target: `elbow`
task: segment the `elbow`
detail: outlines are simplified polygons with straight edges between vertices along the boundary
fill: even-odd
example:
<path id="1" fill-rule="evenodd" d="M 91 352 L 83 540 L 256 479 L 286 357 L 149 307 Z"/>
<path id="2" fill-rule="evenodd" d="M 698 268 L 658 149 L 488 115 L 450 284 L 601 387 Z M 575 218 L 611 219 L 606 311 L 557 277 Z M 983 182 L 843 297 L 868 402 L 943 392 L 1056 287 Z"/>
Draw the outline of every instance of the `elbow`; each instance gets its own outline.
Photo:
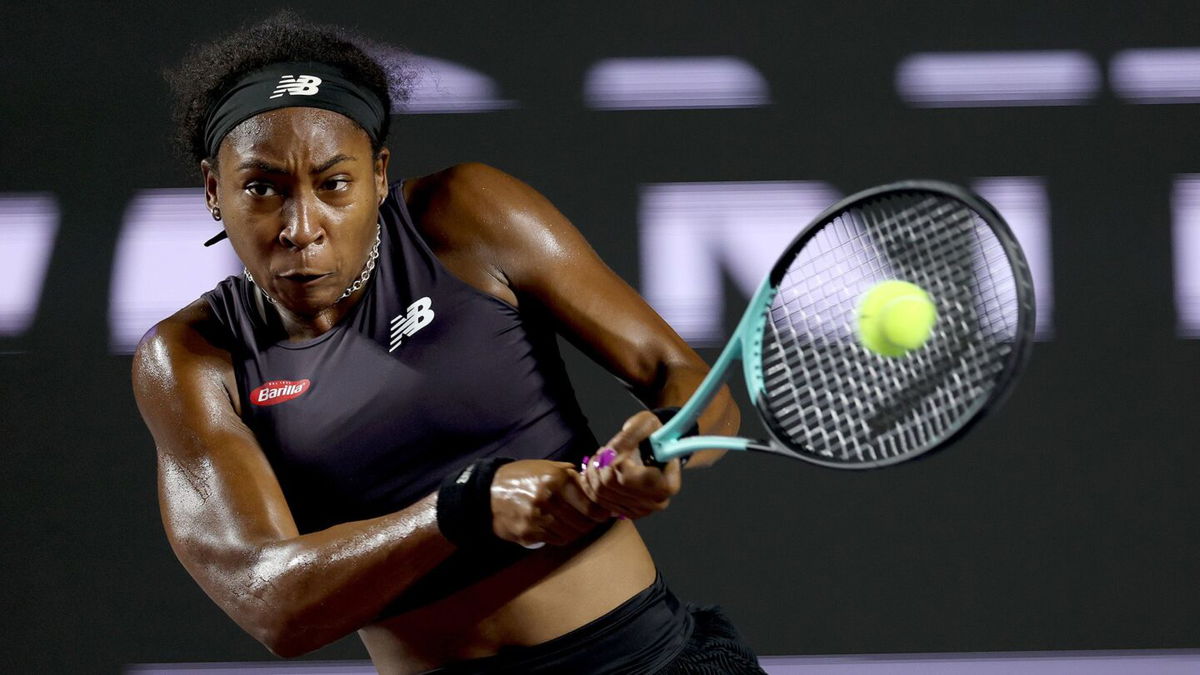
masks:
<path id="1" fill-rule="evenodd" d="M 315 650 L 332 640 L 319 641 L 311 615 L 305 615 L 297 605 L 288 599 L 297 597 L 294 589 L 282 588 L 278 578 L 272 583 L 260 577 L 261 584 L 248 594 L 242 595 L 229 613 L 239 626 L 274 655 L 283 658 L 293 658 Z"/>
<path id="2" fill-rule="evenodd" d="M 305 654 L 337 639 L 342 635 L 331 635 L 319 611 L 322 604 L 320 595 L 313 597 L 303 576 L 295 574 L 295 569 L 303 567 L 304 557 L 296 554 L 294 548 L 284 543 L 238 550 L 209 546 L 193 541 L 172 542 L 183 562 L 209 596 L 241 629 L 276 656 L 290 658 Z M 189 564 L 196 561 L 207 561 L 203 563 Z"/>
<path id="3" fill-rule="evenodd" d="M 275 656 L 287 659 L 298 657 L 304 655 L 317 647 L 306 647 L 296 640 L 290 639 L 285 635 L 279 635 L 266 639 L 260 639 L 260 642 Z"/>
<path id="4" fill-rule="evenodd" d="M 282 658 L 292 658 L 304 655 L 325 645 L 313 640 L 311 634 L 295 622 L 277 619 L 270 624 L 262 626 L 250 633 L 275 656 Z"/>
<path id="5" fill-rule="evenodd" d="M 278 608 L 270 609 L 263 607 L 249 615 L 245 612 L 240 616 L 232 616 L 242 629 L 274 655 L 283 658 L 290 658 L 301 655 L 306 651 L 299 643 L 294 632 L 288 628 L 288 623 Z"/>

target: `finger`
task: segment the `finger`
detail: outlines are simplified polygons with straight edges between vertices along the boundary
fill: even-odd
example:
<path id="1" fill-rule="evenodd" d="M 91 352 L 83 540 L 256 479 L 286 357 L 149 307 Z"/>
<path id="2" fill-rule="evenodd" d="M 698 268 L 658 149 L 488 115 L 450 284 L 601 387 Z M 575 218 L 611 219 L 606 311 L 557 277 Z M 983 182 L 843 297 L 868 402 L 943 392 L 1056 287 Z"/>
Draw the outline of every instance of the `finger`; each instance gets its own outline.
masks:
<path id="1" fill-rule="evenodd" d="M 589 500 L 596 502 L 598 498 L 598 490 L 600 486 L 601 476 L 601 471 L 594 467 L 589 466 L 580 476 L 581 484 Z"/>
<path id="2" fill-rule="evenodd" d="M 662 426 L 657 417 L 649 411 L 642 411 L 627 419 L 621 430 L 614 435 L 606 445 L 621 451 L 627 451 L 637 448 L 638 444 L 656 430 Z"/>
<path id="3" fill-rule="evenodd" d="M 642 517 L 666 507 L 662 500 L 669 496 L 656 469 L 645 469 L 636 453 L 627 452 L 619 456 L 614 448 L 603 448 L 592 458 L 581 478 L 587 497 L 615 515 L 626 517 Z M 619 466 L 627 474 L 631 473 L 641 475 L 641 478 L 618 480 L 614 468 Z"/>
<path id="4" fill-rule="evenodd" d="M 588 512 L 580 510 L 575 504 L 583 505 L 585 509 L 593 508 L 603 515 L 603 509 L 587 500 L 578 486 L 570 485 L 561 490 L 547 506 L 557 521 L 561 522 L 563 526 L 582 533 L 591 529 L 604 518 L 592 519 Z"/>
<path id="5" fill-rule="evenodd" d="M 565 486 L 560 495 L 565 502 L 586 519 L 596 522 L 607 520 L 610 514 L 607 510 L 593 501 L 587 491 L 587 480 L 584 475 L 578 475 L 575 480 L 575 484 Z"/>
<path id="6" fill-rule="evenodd" d="M 610 512 L 628 517 L 642 517 L 656 510 L 660 510 L 655 500 L 649 499 L 644 494 L 625 488 L 610 477 L 606 480 L 601 477 L 602 482 L 596 491 L 595 502 Z M 612 469 L 605 469 L 604 473 L 609 473 Z"/>
<path id="7" fill-rule="evenodd" d="M 663 471 L 653 467 L 647 467 L 638 463 L 628 462 L 613 467 L 613 472 L 611 478 L 605 482 L 616 490 L 638 496 L 645 501 L 658 502 L 671 497 L 677 492 L 680 482 L 677 475 L 669 476 Z"/>
<path id="8" fill-rule="evenodd" d="M 669 461 L 662 472 L 666 480 L 667 486 L 672 496 L 678 494 L 682 488 L 682 463 L 678 457 Z"/>
<path id="9" fill-rule="evenodd" d="M 597 523 L 587 518 L 581 514 L 563 500 L 556 500 L 556 502 L 547 503 L 548 517 L 543 526 L 548 537 L 559 545 L 564 545 L 573 542 L 596 527 Z"/>
<path id="10" fill-rule="evenodd" d="M 673 465 L 669 464 L 661 471 L 655 468 L 644 467 L 640 463 L 615 466 L 611 475 L 603 484 L 599 492 L 605 499 L 618 502 L 630 510 L 637 510 L 643 515 L 666 508 L 671 498 L 680 491 L 681 480 L 678 460 Z"/>

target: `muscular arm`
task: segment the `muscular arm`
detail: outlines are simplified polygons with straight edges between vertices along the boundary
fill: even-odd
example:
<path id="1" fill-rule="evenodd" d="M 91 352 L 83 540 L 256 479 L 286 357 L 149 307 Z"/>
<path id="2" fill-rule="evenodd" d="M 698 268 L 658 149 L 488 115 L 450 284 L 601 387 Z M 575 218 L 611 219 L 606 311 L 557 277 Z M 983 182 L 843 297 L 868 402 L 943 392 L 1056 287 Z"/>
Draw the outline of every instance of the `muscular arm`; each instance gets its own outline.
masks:
<path id="1" fill-rule="evenodd" d="M 237 415 L 230 356 L 203 337 L 209 321 L 206 306 L 198 302 L 157 326 L 139 345 L 133 364 L 133 383 L 138 406 L 157 444 L 161 515 L 173 550 L 199 585 L 240 626 L 278 655 L 291 656 L 313 650 L 367 624 L 397 595 L 450 554 L 454 548 L 437 531 L 434 494 L 394 514 L 300 535 L 272 470 L 252 434 Z"/>
<path id="2" fill-rule="evenodd" d="M 444 259 L 463 254 L 484 262 L 493 278 L 482 282 L 488 290 L 513 303 L 533 300 L 550 311 L 560 331 L 585 353 L 624 381 L 634 395 L 649 407 L 683 405 L 708 371 L 708 366 L 630 286 L 603 263 L 577 230 L 547 199 L 525 184 L 497 170 L 480 164 L 465 164 L 429 178 L 416 186 L 413 195 L 422 213 L 434 222 L 431 235 L 448 252 Z M 740 417 L 727 388 L 723 387 L 699 420 L 703 433 L 734 434 Z M 714 450 L 695 454 L 689 466 L 711 465 L 723 452 Z M 454 224 L 471 223 L 468 229 Z"/>

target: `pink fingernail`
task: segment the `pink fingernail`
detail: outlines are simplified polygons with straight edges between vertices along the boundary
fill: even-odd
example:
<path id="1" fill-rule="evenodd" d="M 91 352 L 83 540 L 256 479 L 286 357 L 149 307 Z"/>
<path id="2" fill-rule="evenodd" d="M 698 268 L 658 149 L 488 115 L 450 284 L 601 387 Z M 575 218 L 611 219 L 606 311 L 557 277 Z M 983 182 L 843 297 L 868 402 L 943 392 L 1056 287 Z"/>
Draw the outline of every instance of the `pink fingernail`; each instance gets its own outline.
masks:
<path id="1" fill-rule="evenodd" d="M 590 456 L 584 456 L 581 461 L 581 472 L 587 471 L 591 458 Z"/>
<path id="2" fill-rule="evenodd" d="M 604 448 L 599 454 L 599 467 L 602 468 L 611 465 L 617 456 L 616 450 L 612 448 Z"/>

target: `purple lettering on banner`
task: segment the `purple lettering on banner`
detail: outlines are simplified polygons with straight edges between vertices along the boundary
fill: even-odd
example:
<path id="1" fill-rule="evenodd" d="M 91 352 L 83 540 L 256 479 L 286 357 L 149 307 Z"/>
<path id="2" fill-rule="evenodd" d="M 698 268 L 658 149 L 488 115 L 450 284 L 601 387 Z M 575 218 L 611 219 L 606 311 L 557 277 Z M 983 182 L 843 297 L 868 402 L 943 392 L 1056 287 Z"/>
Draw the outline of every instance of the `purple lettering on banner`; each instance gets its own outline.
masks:
<path id="1" fill-rule="evenodd" d="M 1088 103 L 1099 93 L 1102 83 L 1100 68 L 1089 54 L 1077 51 L 1059 50 L 1055 51 L 994 52 L 936 52 L 911 54 L 902 60 L 896 69 L 895 86 L 900 98 L 913 106 L 924 107 L 1062 106 Z"/>
<path id="2" fill-rule="evenodd" d="M 15 336 L 24 333 L 34 320 L 60 219 L 56 198 L 50 193 L 11 193 L 0 195 L 0 249 L 4 254 L 3 264 L 0 264 L 0 336 Z"/>
<path id="3" fill-rule="evenodd" d="M 1177 335 L 1188 338 L 1200 338 L 1200 174 L 1183 174 L 1176 177 L 1172 193 L 1172 226 L 1176 321 Z"/>
<path id="4" fill-rule="evenodd" d="M 398 114 L 424 114 L 473 113 L 515 108 L 517 103 L 501 96 L 499 86 L 493 78 L 476 70 L 448 60 L 408 53 L 398 48 L 385 47 L 372 50 L 372 54 L 389 73 L 391 82 L 396 83 L 391 92 L 393 107 Z M 399 87 L 402 82 L 407 88 Z"/>
<path id="5" fill-rule="evenodd" d="M 1121 51 L 1114 55 L 1110 63 L 1109 74 L 1110 83 L 1115 93 L 1129 102 L 1143 104 L 1192 103 L 1200 101 L 1200 48 L 1135 49 Z"/>
<path id="6" fill-rule="evenodd" d="M 1025 255 L 1033 277 L 1037 310 L 1035 322 L 1035 334 L 1038 339 L 1047 340 L 1053 337 L 1053 275 L 1052 267 L 1049 200 L 1043 178 L 1013 176 L 1009 177 L 981 178 L 972 182 L 972 188 L 995 207 L 1011 228 Z"/>
<path id="7" fill-rule="evenodd" d="M 143 334 L 155 323 L 194 301 L 225 277 L 240 272 L 242 266 L 227 241 L 206 249 L 202 243 L 220 229 L 222 224 L 213 221 L 206 208 L 202 188 L 143 190 L 136 194 L 126 211 L 114 258 L 109 306 L 110 346 L 114 353 L 130 353 Z"/>
<path id="8" fill-rule="evenodd" d="M 585 76 L 583 97 L 590 108 L 613 110 L 712 108 L 737 108 L 762 106 L 770 103 L 769 87 L 766 80 L 756 68 L 743 59 L 727 56 L 694 57 L 607 58 L 592 64 Z"/>
<path id="9" fill-rule="evenodd" d="M 639 213 L 641 272 L 641 291 L 651 305 L 688 341 L 697 347 L 723 344 L 724 297 L 722 277 L 725 273 L 748 298 L 798 230 L 841 196 L 829 184 L 820 181 L 665 183 L 641 186 Z"/>

